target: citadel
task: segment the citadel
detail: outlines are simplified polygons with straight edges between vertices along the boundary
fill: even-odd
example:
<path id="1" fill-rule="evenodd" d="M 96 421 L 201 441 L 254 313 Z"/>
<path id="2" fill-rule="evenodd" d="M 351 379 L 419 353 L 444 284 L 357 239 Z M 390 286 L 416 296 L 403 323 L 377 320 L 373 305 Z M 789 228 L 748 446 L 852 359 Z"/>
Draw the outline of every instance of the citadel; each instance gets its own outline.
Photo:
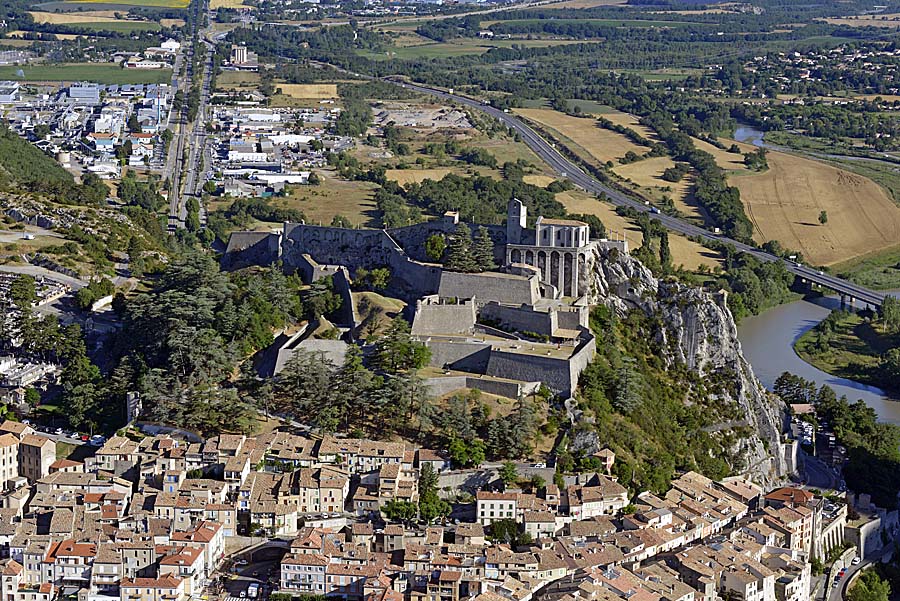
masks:
<path id="1" fill-rule="evenodd" d="M 591 275 L 597 257 L 603 253 L 628 253 L 627 242 L 590 238 L 589 225 L 580 221 L 538 217 L 529 228 L 527 208 L 519 199 L 509 200 L 506 226 L 487 225 L 499 270 L 476 273 L 453 272 L 428 259 L 424 243 L 435 234 L 449 238 L 459 227 L 459 213 L 450 212 L 435 220 L 394 229 L 360 230 L 286 222 L 280 232 L 233 232 L 222 260 L 224 270 L 281 262 L 286 273 L 299 273 L 308 284 L 329 276 L 344 300 L 340 327 L 351 335 L 360 321 L 349 286 L 358 270 L 388 267 L 391 273 L 390 293 L 411 303 L 412 334 L 431 348 L 431 365 L 443 371 L 443 376 L 429 379 L 432 391 L 439 394 L 466 386 L 513 398 L 532 393 L 544 382 L 555 394 L 571 395 L 579 375 L 595 355 L 596 342 L 588 327 L 589 304 L 593 295 Z M 340 362 L 347 342 L 313 339 L 305 330 L 287 339 L 278 351 L 275 373 L 296 350 L 321 352 Z"/>

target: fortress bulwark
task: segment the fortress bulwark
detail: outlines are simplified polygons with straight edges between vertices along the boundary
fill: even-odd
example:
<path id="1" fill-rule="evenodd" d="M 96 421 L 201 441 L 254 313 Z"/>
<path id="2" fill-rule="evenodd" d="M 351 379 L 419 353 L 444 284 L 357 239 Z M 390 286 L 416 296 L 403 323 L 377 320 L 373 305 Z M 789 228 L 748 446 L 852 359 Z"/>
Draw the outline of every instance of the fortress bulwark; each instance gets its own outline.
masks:
<path id="1" fill-rule="evenodd" d="M 627 253 L 627 242 L 590 239 L 589 226 L 581 221 L 537 218 L 533 228 L 527 226 L 527 209 L 521 201 L 512 198 L 508 205 L 506 226 L 485 225 L 494 244 L 495 263 L 503 266 L 500 270 L 473 274 L 447 271 L 439 264 L 430 262 L 425 253 L 425 241 L 434 234 L 450 237 L 459 224 L 458 213 L 449 212 L 440 219 L 394 229 L 363 230 L 285 223 L 281 232 L 233 232 L 222 260 L 223 269 L 237 269 L 252 265 L 267 265 L 281 261 L 286 272 L 299 272 L 307 283 L 339 273 L 387 266 L 391 272 L 391 289 L 394 294 L 415 302 L 412 333 L 432 349 L 432 364 L 451 376 L 457 371 L 495 379 L 484 387 L 495 391 L 512 382 L 526 383 L 514 388 L 521 394 L 543 383 L 559 394 L 571 395 L 579 375 L 594 356 L 595 340 L 589 329 L 587 300 L 597 248 L 614 248 Z"/>

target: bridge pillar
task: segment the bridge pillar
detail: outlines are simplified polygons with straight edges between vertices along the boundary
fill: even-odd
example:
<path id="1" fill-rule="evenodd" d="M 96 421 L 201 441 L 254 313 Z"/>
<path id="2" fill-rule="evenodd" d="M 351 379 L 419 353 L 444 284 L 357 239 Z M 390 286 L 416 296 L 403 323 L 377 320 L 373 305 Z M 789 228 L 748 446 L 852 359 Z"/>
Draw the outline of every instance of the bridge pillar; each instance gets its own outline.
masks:
<path id="1" fill-rule="evenodd" d="M 841 310 L 845 309 L 847 296 L 846 295 L 842 293 L 840 296 L 840 306 Z"/>
<path id="2" fill-rule="evenodd" d="M 853 310 L 854 306 L 855 299 L 851 296 L 849 298 L 849 306 L 851 311 Z"/>

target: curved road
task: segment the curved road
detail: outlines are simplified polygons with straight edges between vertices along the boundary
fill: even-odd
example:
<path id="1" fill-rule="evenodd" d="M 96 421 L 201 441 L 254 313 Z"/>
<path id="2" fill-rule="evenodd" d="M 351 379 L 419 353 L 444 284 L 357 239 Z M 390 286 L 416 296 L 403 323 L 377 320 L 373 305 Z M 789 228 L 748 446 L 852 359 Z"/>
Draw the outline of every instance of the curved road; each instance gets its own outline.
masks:
<path id="1" fill-rule="evenodd" d="M 630 207 L 638 211 L 650 213 L 650 217 L 657 220 L 669 229 L 682 234 L 731 244 L 738 250 L 749 254 L 763 262 L 783 261 L 781 258 L 754 247 L 714 233 L 669 215 L 653 212 L 650 207 L 625 195 L 619 191 L 604 185 L 559 153 L 555 148 L 521 120 L 506 112 L 476 100 L 437 89 L 392 79 L 391 82 L 408 89 L 474 108 L 494 117 L 509 128 L 517 132 L 525 143 L 556 172 L 584 190 L 596 194 L 604 193 L 614 205 Z M 886 294 L 872 290 L 794 262 L 784 261 L 786 268 L 795 275 L 877 308 L 882 304 Z"/>

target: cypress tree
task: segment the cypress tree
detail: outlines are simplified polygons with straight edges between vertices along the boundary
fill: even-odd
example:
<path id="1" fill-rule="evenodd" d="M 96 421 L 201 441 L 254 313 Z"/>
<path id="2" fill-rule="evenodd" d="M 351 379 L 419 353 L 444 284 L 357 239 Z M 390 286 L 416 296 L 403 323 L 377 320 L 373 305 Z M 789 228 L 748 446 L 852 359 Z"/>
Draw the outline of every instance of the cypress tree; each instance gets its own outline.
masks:
<path id="1" fill-rule="evenodd" d="M 448 250 L 445 266 L 448 270 L 464 272 L 470 273 L 479 271 L 478 263 L 472 249 L 471 229 L 464 223 L 460 223 L 452 236 Z"/>
<path id="2" fill-rule="evenodd" d="M 493 243 L 486 227 L 480 226 L 478 229 L 474 244 L 473 253 L 478 266 L 481 271 L 487 271 L 497 268 L 494 260 Z"/>

